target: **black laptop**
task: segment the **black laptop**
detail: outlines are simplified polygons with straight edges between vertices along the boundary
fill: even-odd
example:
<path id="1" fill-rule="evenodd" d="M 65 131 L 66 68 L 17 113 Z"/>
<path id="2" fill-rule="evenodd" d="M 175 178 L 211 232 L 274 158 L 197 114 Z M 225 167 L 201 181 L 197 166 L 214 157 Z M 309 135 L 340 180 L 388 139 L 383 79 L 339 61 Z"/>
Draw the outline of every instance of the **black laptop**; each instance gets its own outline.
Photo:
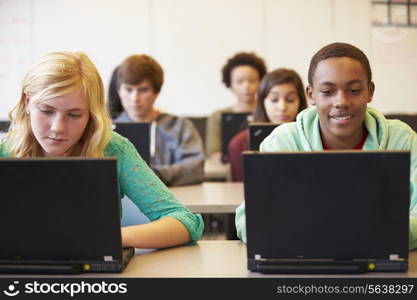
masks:
<path id="1" fill-rule="evenodd" d="M 324 152 L 302 152 L 266 153 L 244 152 L 244 186 L 246 210 L 247 246 L 248 270 L 265 273 L 357 273 L 371 271 L 406 271 L 408 266 L 409 212 L 410 196 L 409 183 L 410 153 L 399 151 L 370 152 L 366 151 Z"/>
<path id="2" fill-rule="evenodd" d="M 10 121 L 6 120 L 0 120 L 0 132 L 7 132 L 9 128 L 10 124 Z"/>
<path id="3" fill-rule="evenodd" d="M 3 241 L 0 250 L 0 273 L 27 273 L 71 274 L 83 272 L 122 272 L 134 253 L 134 248 L 122 249 L 116 159 L 112 158 L 91 159 L 75 158 L 67 158 L 53 159 L 39 158 L 37 159 L 0 159 L 0 189 L 1 193 L 0 232 Z"/>
<path id="4" fill-rule="evenodd" d="M 413 130 L 417 132 L 417 114 L 387 114 L 385 117 L 388 119 L 397 119 L 409 125 Z"/>
<path id="5" fill-rule="evenodd" d="M 249 150 L 258 151 L 261 143 L 278 125 L 273 123 L 250 123 L 249 126 Z"/>
<path id="6" fill-rule="evenodd" d="M 238 133 L 243 130 L 247 128 L 248 124 L 251 120 L 251 113 L 235 113 L 229 112 L 231 113 L 223 113 L 221 116 L 221 140 L 222 162 L 225 163 L 229 162 L 228 155 L 228 146 L 232 138 Z"/>
<path id="7" fill-rule="evenodd" d="M 150 142 L 151 144 L 150 137 L 150 123 L 144 122 L 113 122 L 113 130 L 130 140 L 131 142 L 136 148 L 143 160 L 149 165 L 150 161 Z"/>

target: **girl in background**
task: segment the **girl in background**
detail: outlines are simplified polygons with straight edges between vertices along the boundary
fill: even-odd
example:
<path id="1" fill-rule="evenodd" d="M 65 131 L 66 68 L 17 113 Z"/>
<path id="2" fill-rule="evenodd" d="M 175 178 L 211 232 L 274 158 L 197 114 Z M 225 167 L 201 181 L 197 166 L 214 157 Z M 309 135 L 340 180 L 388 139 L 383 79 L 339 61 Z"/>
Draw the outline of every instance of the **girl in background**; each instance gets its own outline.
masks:
<path id="1" fill-rule="evenodd" d="M 253 53 L 238 53 L 227 61 L 222 70 L 222 79 L 225 86 L 231 90 L 236 97 L 236 101 L 232 106 L 212 112 L 207 121 L 206 146 L 206 154 L 208 158 L 214 159 L 220 161 L 221 155 L 221 116 L 223 113 L 236 112 L 247 112 L 252 113 L 256 103 L 256 94 L 258 90 L 260 82 L 267 71 L 264 60 Z"/>
<path id="2" fill-rule="evenodd" d="M 303 84 L 301 79 L 295 71 L 288 69 L 278 69 L 266 75 L 263 79 L 259 88 L 256 106 L 254 114 L 254 122 L 265 123 L 271 122 L 277 125 L 288 122 L 293 122 L 299 112 L 307 107 L 306 97 Z M 231 141 L 228 146 L 229 156 L 229 160 L 231 165 L 232 181 L 243 181 L 242 151 L 248 150 L 249 136 L 249 130 L 246 129 L 236 135 Z"/>

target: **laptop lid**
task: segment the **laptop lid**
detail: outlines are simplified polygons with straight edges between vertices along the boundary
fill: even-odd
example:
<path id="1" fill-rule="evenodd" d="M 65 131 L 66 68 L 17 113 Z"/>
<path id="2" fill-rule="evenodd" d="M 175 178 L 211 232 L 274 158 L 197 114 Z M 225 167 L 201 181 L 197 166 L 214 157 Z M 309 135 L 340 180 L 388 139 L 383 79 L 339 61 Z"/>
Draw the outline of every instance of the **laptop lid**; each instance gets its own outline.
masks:
<path id="1" fill-rule="evenodd" d="M 397 119 L 407 124 L 415 131 L 417 131 L 417 114 L 387 114 L 385 117 L 388 119 Z"/>
<path id="2" fill-rule="evenodd" d="M 381 260 L 398 259 L 408 259 L 409 191 L 409 179 L 410 157 L 409 152 L 394 151 L 390 152 L 344 151 L 346 152 L 326 151 L 327 152 L 244 153 L 244 185 L 246 209 L 247 243 L 248 260 L 264 259 L 339 260 L 352 260 L 375 259 Z"/>
<path id="3" fill-rule="evenodd" d="M 114 131 L 127 138 L 135 147 L 145 162 L 149 165 L 150 163 L 150 123 L 144 122 L 114 122 L 113 127 Z"/>
<path id="4" fill-rule="evenodd" d="M 116 159 L 112 158 L 59 158 L 53 159 L 40 158 L 36 159 L 0 159 L 0 188 L 2 197 L 0 213 L 0 236 L 5 241 L 0 248 L 0 264 L 31 265 L 37 263 L 44 266 L 61 264 L 78 265 L 82 271 L 103 272 L 121 272 L 126 264 L 123 260 L 120 225 Z"/>
<path id="5" fill-rule="evenodd" d="M 10 124 L 10 121 L 6 120 L 0 120 L 0 132 L 7 132 L 9 128 Z"/>
<path id="6" fill-rule="evenodd" d="M 261 143 L 278 125 L 273 123 L 250 123 L 249 126 L 249 150 L 258 151 Z"/>
<path id="7" fill-rule="evenodd" d="M 229 143 L 234 136 L 241 131 L 247 128 L 248 123 L 251 118 L 251 113 L 222 113 L 221 118 L 221 141 L 222 161 L 227 164 L 228 160 L 228 147 Z"/>

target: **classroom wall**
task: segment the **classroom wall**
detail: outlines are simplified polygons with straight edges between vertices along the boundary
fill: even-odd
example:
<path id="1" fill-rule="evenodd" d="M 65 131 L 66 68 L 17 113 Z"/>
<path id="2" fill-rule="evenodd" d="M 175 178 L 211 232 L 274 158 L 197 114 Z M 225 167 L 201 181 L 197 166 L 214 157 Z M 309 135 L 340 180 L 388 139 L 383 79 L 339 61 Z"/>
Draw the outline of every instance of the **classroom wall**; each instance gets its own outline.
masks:
<path id="1" fill-rule="evenodd" d="M 336 41 L 353 43 L 365 51 L 371 60 L 376 88 L 373 106 L 387 113 L 417 113 L 417 108 L 414 87 L 417 81 L 417 28 L 372 28 L 371 23 L 372 8 L 368 0 L 186 0 L 0 0 L 0 119 L 6 118 L 8 112 L 19 97 L 19 87 L 24 73 L 31 63 L 47 52 L 61 50 L 83 51 L 88 54 L 99 70 L 107 88 L 112 69 L 128 55 L 136 53 L 145 53 L 154 56 L 165 69 L 165 84 L 156 105 L 166 111 L 181 115 L 200 116 L 233 103 L 233 95 L 221 83 L 220 71 L 225 61 L 237 51 L 254 51 L 265 58 L 270 70 L 280 67 L 292 68 L 299 72 L 306 83 L 308 65 L 312 55 L 325 44 Z"/>

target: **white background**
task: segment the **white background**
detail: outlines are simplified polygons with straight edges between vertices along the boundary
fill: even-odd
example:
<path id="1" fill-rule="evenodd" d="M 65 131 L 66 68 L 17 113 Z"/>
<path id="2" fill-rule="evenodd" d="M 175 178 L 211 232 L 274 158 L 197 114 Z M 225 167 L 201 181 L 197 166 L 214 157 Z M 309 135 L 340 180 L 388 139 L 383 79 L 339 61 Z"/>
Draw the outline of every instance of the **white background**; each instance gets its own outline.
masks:
<path id="1" fill-rule="evenodd" d="M 113 68 L 129 55 L 139 53 L 149 54 L 160 62 L 165 71 L 165 83 L 157 102 L 159 108 L 178 115 L 193 116 L 207 115 L 214 110 L 230 105 L 234 100 L 233 95 L 222 85 L 220 70 L 227 59 L 238 51 L 254 51 L 266 60 L 269 71 L 279 67 L 292 68 L 299 72 L 306 83 L 309 62 L 313 54 L 325 44 L 337 41 L 353 43 L 364 51 L 370 59 L 376 85 L 376 92 L 372 106 L 386 113 L 417 113 L 417 100 L 415 88 L 417 84 L 417 28 L 372 28 L 371 23 L 372 8 L 369 0 L 159 0 L 0 0 L 0 119 L 4 119 L 19 97 L 19 88 L 25 70 L 35 61 L 48 52 L 62 50 L 82 51 L 89 55 L 101 74 L 106 88 Z"/>

